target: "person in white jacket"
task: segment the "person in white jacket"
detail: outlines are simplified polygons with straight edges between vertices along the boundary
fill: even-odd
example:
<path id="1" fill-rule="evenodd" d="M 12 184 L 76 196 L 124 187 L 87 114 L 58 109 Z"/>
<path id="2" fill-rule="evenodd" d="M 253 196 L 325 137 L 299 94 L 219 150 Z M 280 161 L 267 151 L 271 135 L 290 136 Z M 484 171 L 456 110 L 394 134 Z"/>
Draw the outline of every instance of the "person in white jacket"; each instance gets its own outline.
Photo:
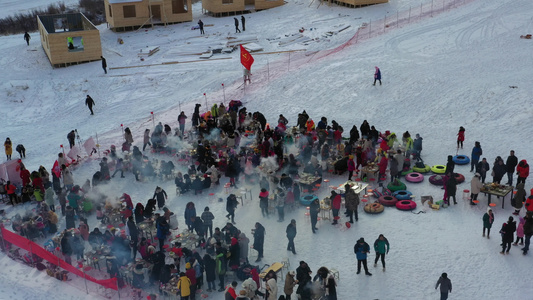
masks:
<path id="1" fill-rule="evenodd" d="M 477 204 L 472 201 L 477 200 L 478 195 L 483 185 L 480 179 L 480 175 L 479 173 L 475 173 L 475 176 L 472 178 L 471 183 L 471 190 L 470 205 L 475 205 Z"/>

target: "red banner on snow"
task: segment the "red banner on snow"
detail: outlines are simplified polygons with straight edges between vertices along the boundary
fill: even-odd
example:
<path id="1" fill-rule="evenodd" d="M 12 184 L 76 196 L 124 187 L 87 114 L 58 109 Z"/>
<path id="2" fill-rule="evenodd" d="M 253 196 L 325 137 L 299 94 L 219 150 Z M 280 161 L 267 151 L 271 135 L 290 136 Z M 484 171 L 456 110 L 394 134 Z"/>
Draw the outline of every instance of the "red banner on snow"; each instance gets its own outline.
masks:
<path id="1" fill-rule="evenodd" d="M 2 227 L 1 230 L 3 239 L 8 242 L 18 247 L 38 256 L 51 263 L 55 265 L 59 265 L 59 267 L 76 275 L 83 278 L 109 289 L 118 290 L 117 283 L 117 278 L 112 278 L 108 279 L 98 280 L 86 274 L 79 269 L 67 263 L 63 260 L 51 253 L 46 250 L 39 245 L 25 238 L 6 229 Z"/>

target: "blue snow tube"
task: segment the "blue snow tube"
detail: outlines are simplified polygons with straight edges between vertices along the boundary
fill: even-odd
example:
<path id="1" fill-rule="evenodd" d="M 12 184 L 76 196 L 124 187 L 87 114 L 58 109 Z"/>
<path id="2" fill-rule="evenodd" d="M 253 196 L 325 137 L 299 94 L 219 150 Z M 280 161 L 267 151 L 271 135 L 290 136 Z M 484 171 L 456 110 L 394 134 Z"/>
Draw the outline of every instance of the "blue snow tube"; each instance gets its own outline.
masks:
<path id="1" fill-rule="evenodd" d="M 395 192 L 394 191 L 393 195 L 396 199 L 401 200 L 410 200 L 411 198 L 412 193 L 406 190 L 400 190 Z"/>
<path id="2" fill-rule="evenodd" d="M 464 165 L 470 163 L 470 160 L 468 156 L 462 155 L 457 155 L 452 158 L 452 160 L 458 165 Z"/>
<path id="3" fill-rule="evenodd" d="M 305 206 L 310 206 L 310 205 L 314 200 L 318 200 L 318 197 L 315 195 L 307 195 L 300 198 L 300 203 Z"/>

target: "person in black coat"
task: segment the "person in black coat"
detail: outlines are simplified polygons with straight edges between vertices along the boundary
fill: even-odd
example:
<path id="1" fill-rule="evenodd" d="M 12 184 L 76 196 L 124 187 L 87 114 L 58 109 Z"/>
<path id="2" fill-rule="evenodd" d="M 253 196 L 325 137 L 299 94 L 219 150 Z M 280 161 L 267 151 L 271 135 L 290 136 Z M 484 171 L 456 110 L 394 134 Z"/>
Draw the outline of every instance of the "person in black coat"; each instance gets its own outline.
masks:
<path id="1" fill-rule="evenodd" d="M 239 29 L 239 22 L 237 18 L 235 17 L 234 18 L 235 29 L 237 31 L 234 33 L 241 33 L 241 31 Z"/>
<path id="2" fill-rule="evenodd" d="M 518 164 L 518 159 L 515 155 L 515 154 L 514 150 L 511 150 L 506 162 L 506 164 L 505 164 L 508 177 L 508 181 L 506 184 L 511 186 L 513 183 L 513 174 L 515 171 L 515 169 Z"/>
<path id="3" fill-rule="evenodd" d="M 485 157 L 480 162 L 476 164 L 476 173 L 479 173 L 481 178 L 481 182 L 484 183 L 485 183 L 486 175 L 487 171 L 490 170 L 490 166 Z"/>
<path id="4" fill-rule="evenodd" d="M 226 216 L 226 218 L 230 219 L 231 217 L 231 221 L 234 225 L 235 223 L 234 219 L 235 215 L 234 214 L 235 210 L 238 205 L 239 204 L 235 194 L 230 194 L 227 199 L 226 205 L 226 209 L 228 213 Z"/>
<path id="5" fill-rule="evenodd" d="M 201 35 L 205 34 L 204 29 L 204 23 L 200 20 L 199 19 L 198 23 Z"/>
<path id="6" fill-rule="evenodd" d="M 245 31 L 245 17 L 243 16 L 241 16 L 241 20 L 243 31 Z"/>
<path id="7" fill-rule="evenodd" d="M 25 158 L 25 148 L 22 144 L 18 144 L 16 147 L 16 150 L 19 154 L 21 159 L 24 158 Z"/>
<path id="8" fill-rule="evenodd" d="M 499 156 L 498 156 L 495 161 L 493 168 L 493 182 L 500 184 L 501 180 L 507 171 L 506 172 L 506 167 L 504 163 L 502 158 Z"/>
<path id="9" fill-rule="evenodd" d="M 168 197 L 166 191 L 160 187 L 156 187 L 153 197 L 153 199 L 156 199 L 158 208 L 160 209 L 165 206 L 165 201 Z"/>
<path id="10" fill-rule="evenodd" d="M 360 136 L 359 137 L 359 132 L 356 126 L 357 125 L 353 125 L 352 129 L 350 131 L 350 138 L 349 143 L 352 144 L 353 144 L 359 140 Z"/>
<path id="11" fill-rule="evenodd" d="M 95 104 L 94 100 L 88 95 L 87 95 L 85 103 L 88 108 L 90 109 L 91 115 L 94 115 L 93 109 L 92 108 Z"/>
<path id="12" fill-rule="evenodd" d="M 64 256 L 64 260 L 69 264 L 71 264 L 72 263 L 71 258 L 71 256 L 73 252 L 72 248 L 70 244 L 70 237 L 71 233 L 66 230 L 63 231 L 63 236 L 61 240 L 61 249 L 62 253 Z"/>
<path id="13" fill-rule="evenodd" d="M 105 74 L 107 74 L 107 69 L 106 71 L 107 65 L 106 59 L 102 56 L 101 55 L 101 60 L 103 71 L 104 69 Z"/>
<path id="14" fill-rule="evenodd" d="M 286 234 L 289 241 L 287 246 L 287 250 L 290 251 L 292 251 L 293 254 L 296 254 L 294 242 L 295 237 L 297 233 L 296 222 L 296 220 L 292 219 L 290 224 L 287 226 L 286 230 Z"/>
<path id="15" fill-rule="evenodd" d="M 447 174 L 451 173 L 453 177 L 455 165 L 455 162 L 453 160 L 453 156 L 449 155 L 448 158 L 448 160 L 446 166 L 445 173 Z M 404 168 L 402 167 L 404 166 L 400 166 L 400 169 Z"/>
<path id="16" fill-rule="evenodd" d="M 131 240 L 130 244 L 133 250 L 133 260 L 135 260 L 136 259 L 138 242 L 139 236 L 139 231 L 134 221 L 134 220 L 133 216 L 130 216 L 127 222 L 128 229 L 130 234 Z"/>
<path id="17" fill-rule="evenodd" d="M 514 239 L 514 233 L 516 230 L 516 223 L 511 215 L 508 220 L 508 222 L 503 224 L 501 229 L 500 232 L 502 235 L 502 250 L 499 254 L 505 254 L 505 253 L 509 254 L 509 251 L 511 247 L 511 245 Z"/>
<path id="18" fill-rule="evenodd" d="M 310 286 L 312 278 L 310 274 L 312 273 L 312 272 L 309 267 L 305 261 L 300 261 L 299 267 L 296 270 L 296 278 L 298 281 L 298 287 L 296 293 L 297 294 L 301 296 L 301 299 L 311 299 L 311 288 Z"/>
<path id="19" fill-rule="evenodd" d="M 206 280 L 208 284 L 208 288 L 207 291 L 210 292 L 217 289 L 216 288 L 215 284 L 216 278 L 216 263 L 214 259 L 208 254 L 205 254 L 203 258 L 204 268 L 206 276 Z"/>
<path id="20" fill-rule="evenodd" d="M 457 204 L 456 200 L 457 182 L 455 177 L 453 173 L 447 173 L 448 178 L 449 177 L 446 183 L 446 187 L 447 197 L 446 201 L 448 204 L 449 206 L 450 202 L 450 197 L 454 198 L 453 199 L 454 204 Z"/>
<path id="21" fill-rule="evenodd" d="M 312 230 L 313 233 L 316 233 L 316 230 L 319 230 L 316 227 L 317 222 L 318 218 L 318 214 L 320 210 L 320 206 L 319 201 L 320 200 L 316 199 L 310 204 L 310 215 Z"/>
<path id="22" fill-rule="evenodd" d="M 263 257 L 263 248 L 264 242 L 265 228 L 259 222 L 255 222 L 255 229 L 252 230 L 253 232 L 254 239 L 253 248 L 258 251 L 258 257 L 256 261 L 257 262 L 261 261 Z"/>

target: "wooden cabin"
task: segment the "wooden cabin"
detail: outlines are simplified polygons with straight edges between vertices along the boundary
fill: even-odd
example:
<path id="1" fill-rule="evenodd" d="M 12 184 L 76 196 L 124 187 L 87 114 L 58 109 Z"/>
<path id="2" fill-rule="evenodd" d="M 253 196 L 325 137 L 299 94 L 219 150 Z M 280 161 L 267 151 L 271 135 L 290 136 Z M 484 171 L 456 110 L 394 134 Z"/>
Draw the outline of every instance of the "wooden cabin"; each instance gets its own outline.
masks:
<path id="1" fill-rule="evenodd" d="M 344 6 L 353 7 L 351 8 L 366 6 L 371 5 L 384 3 L 388 3 L 390 1 L 388 0 L 331 0 L 332 2 L 342 6 Z"/>
<path id="2" fill-rule="evenodd" d="M 115 31 L 132 30 L 149 25 L 174 24 L 172 23 L 188 22 L 193 20 L 192 11 L 192 0 L 105 0 L 105 13 L 107 22 L 110 28 Z"/>
<path id="3" fill-rule="evenodd" d="M 216 17 L 223 16 L 231 15 L 240 14 L 272 8 L 280 6 L 284 4 L 284 0 L 202 0 L 202 9 L 203 13 L 211 14 Z"/>
<path id="4" fill-rule="evenodd" d="M 95 26 L 81 13 L 66 13 L 68 14 L 46 15 L 37 16 L 38 27 L 42 46 L 50 61 L 53 67 L 65 67 L 74 64 L 93 61 L 100 60 L 102 55 L 100 36 L 99 32 Z"/>

